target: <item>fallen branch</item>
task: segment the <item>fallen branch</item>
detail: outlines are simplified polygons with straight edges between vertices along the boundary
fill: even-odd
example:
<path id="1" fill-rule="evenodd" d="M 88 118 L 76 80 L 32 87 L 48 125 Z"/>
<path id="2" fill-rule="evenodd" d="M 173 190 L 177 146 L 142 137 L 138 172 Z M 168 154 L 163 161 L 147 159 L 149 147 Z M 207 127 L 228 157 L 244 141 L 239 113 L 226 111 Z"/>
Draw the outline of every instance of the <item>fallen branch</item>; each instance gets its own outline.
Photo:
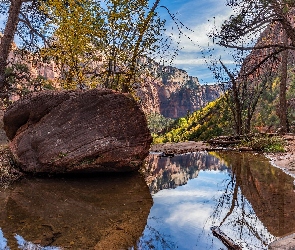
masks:
<path id="1" fill-rule="evenodd" d="M 208 142 L 209 144 L 220 145 L 228 145 L 237 144 L 241 143 L 241 140 L 234 140 L 230 141 L 215 139 L 210 140 Z"/>
<path id="2" fill-rule="evenodd" d="M 242 247 L 234 243 L 235 242 L 224 233 L 221 231 L 219 227 L 215 226 L 211 227 L 211 229 L 214 236 L 221 240 L 224 245 L 230 250 L 242 250 Z"/>

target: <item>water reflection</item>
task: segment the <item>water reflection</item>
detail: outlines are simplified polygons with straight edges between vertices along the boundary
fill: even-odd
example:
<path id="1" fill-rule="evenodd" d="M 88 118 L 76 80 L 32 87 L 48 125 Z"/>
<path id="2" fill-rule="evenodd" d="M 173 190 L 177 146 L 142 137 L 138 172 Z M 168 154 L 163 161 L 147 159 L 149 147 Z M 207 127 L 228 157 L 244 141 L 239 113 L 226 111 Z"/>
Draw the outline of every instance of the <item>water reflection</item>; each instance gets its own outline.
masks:
<path id="1" fill-rule="evenodd" d="M 188 182 L 188 180 L 196 178 L 201 170 L 218 170 L 222 171 L 227 169 L 226 165 L 221 161 L 217 158 L 213 157 L 205 152 L 200 152 L 196 153 L 192 153 L 183 155 L 177 155 L 171 158 L 169 157 L 161 157 L 157 154 L 151 154 L 147 157 L 146 162 L 146 180 L 152 194 L 157 192 L 163 189 L 175 188 L 179 186 L 184 185 Z"/>
<path id="2" fill-rule="evenodd" d="M 281 170 L 271 166 L 263 156 L 244 153 L 226 153 L 222 152 L 211 155 L 204 152 L 179 156 L 170 159 L 160 158 L 156 155 L 151 155 L 148 160 L 147 173 L 152 174 L 146 178 L 153 196 L 154 204 L 151 210 L 146 228 L 137 246 L 140 249 L 226 249 L 221 241 L 212 235 L 210 228 L 216 226 L 236 243 L 246 249 L 267 249 L 268 244 L 272 242 L 276 237 L 291 233 L 295 231 L 294 201 L 293 178 L 285 174 Z"/>
<path id="3" fill-rule="evenodd" d="M 222 242 L 212 234 L 211 227 L 216 226 L 226 235 L 245 249 L 267 249 L 268 244 L 278 237 L 295 232 L 295 194 L 293 188 L 293 178 L 270 165 L 267 159 L 259 155 L 220 152 L 216 153 L 199 152 L 168 158 L 150 155 L 145 169 L 146 181 L 138 174 L 129 174 L 122 176 L 111 176 L 79 178 L 72 177 L 55 179 L 25 179 L 7 189 L 0 192 L 0 249 L 32 249 L 36 250 L 85 249 L 164 249 L 226 249 Z M 153 207 L 150 193 L 153 193 Z"/>
<path id="4" fill-rule="evenodd" d="M 227 161 L 233 172 L 233 178 L 232 182 L 234 185 L 232 192 L 234 194 L 232 204 L 236 199 L 236 194 L 239 188 L 245 198 L 249 200 L 256 214 L 266 227 L 271 234 L 280 237 L 295 232 L 295 198 L 293 178 L 282 171 L 281 170 L 270 165 L 268 160 L 259 154 L 254 158 L 252 154 L 241 154 L 235 153 L 227 154 L 220 152 L 219 154 L 223 159 Z"/>
<path id="5" fill-rule="evenodd" d="M 130 174 L 122 176 L 111 176 L 79 178 L 70 177 L 63 179 L 25 179 L 11 187 L 0 192 L 0 249 L 40 249 L 44 250 L 71 249 L 113 249 L 123 249 L 135 244 L 143 231 L 152 202 L 151 196 L 143 178 L 138 174 Z"/>

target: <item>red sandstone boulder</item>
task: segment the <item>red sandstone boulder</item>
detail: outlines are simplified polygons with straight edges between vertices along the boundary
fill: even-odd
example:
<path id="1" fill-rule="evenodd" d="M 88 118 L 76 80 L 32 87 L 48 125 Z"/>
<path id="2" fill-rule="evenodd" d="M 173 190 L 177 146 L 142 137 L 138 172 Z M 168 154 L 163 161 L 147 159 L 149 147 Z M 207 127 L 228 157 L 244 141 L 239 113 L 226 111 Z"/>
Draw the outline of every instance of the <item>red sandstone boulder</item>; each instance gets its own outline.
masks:
<path id="1" fill-rule="evenodd" d="M 151 141 L 152 141 L 144 114 L 134 100 L 129 96 L 109 90 L 102 90 L 94 89 L 87 91 L 73 91 L 53 92 L 49 91 L 34 93 L 12 104 L 4 114 L 4 128 L 8 137 L 11 141 L 10 147 L 21 169 L 26 172 L 40 173 L 45 172 L 55 173 L 78 172 L 120 172 L 137 170 L 148 153 Z"/>

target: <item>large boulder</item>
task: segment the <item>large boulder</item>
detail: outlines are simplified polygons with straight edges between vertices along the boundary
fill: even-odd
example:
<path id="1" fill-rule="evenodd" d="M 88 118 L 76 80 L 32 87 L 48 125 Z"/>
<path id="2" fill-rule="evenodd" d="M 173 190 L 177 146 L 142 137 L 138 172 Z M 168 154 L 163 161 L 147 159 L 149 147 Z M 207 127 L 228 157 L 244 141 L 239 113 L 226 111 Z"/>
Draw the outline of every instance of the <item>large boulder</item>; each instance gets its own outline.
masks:
<path id="1" fill-rule="evenodd" d="M 10 148 L 18 164 L 23 171 L 36 173 L 99 172 L 121 172 L 137 170 L 148 153 L 152 139 L 147 126 L 146 118 L 134 99 L 129 96 L 109 90 L 102 90 L 95 89 L 87 91 L 63 91 L 59 92 L 47 91 L 31 94 L 11 105 L 4 114 L 4 128 L 10 141 Z"/>

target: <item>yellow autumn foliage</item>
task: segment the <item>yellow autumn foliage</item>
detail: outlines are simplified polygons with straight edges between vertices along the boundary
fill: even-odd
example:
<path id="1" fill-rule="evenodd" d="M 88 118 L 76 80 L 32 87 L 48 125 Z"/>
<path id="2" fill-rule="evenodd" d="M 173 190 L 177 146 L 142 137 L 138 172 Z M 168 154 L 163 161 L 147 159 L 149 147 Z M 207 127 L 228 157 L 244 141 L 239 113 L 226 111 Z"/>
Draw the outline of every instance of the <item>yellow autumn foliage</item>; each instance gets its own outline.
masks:
<path id="1" fill-rule="evenodd" d="M 162 34 L 164 23 L 149 7 L 149 1 L 143 0 L 133 0 L 129 1 L 125 0 L 107 0 L 102 2 L 94 0 L 84 0 L 80 1 L 72 0 L 49 0 L 43 2 L 41 9 L 51 19 L 47 24 L 47 29 L 52 30 L 51 34 L 50 46 L 42 49 L 41 54 L 45 59 L 54 60 L 61 70 L 61 79 L 62 87 L 68 89 L 97 87 L 98 85 L 124 92 L 133 92 L 134 85 L 146 81 L 151 71 L 145 66 L 149 63 L 147 59 L 153 53 L 157 54 L 159 47 L 158 43 Z"/>
<path id="2" fill-rule="evenodd" d="M 230 111 L 227 104 L 226 104 L 224 96 L 212 102 L 200 110 L 194 112 L 186 118 L 180 118 L 176 126 L 166 133 L 158 136 L 154 135 L 154 143 L 158 143 L 173 142 L 206 140 L 219 135 L 227 134 L 232 132 L 232 124 L 230 123 L 231 117 Z"/>
<path id="3" fill-rule="evenodd" d="M 86 85 L 89 87 L 94 83 L 88 73 L 91 68 L 91 63 L 93 63 L 93 55 L 97 53 L 98 48 L 94 46 L 94 37 L 99 38 L 104 36 L 103 23 L 99 16 L 100 6 L 95 5 L 94 1 L 84 0 L 78 2 L 74 0 L 64 0 L 60 1 L 54 0 L 47 0 L 41 7 L 43 12 L 50 16 L 50 20 L 46 25 L 54 30 L 49 47 L 42 49 L 41 54 L 43 56 L 54 60 L 60 68 L 62 75 L 61 83 L 64 88 L 69 89 L 74 89 L 78 86 Z"/>

